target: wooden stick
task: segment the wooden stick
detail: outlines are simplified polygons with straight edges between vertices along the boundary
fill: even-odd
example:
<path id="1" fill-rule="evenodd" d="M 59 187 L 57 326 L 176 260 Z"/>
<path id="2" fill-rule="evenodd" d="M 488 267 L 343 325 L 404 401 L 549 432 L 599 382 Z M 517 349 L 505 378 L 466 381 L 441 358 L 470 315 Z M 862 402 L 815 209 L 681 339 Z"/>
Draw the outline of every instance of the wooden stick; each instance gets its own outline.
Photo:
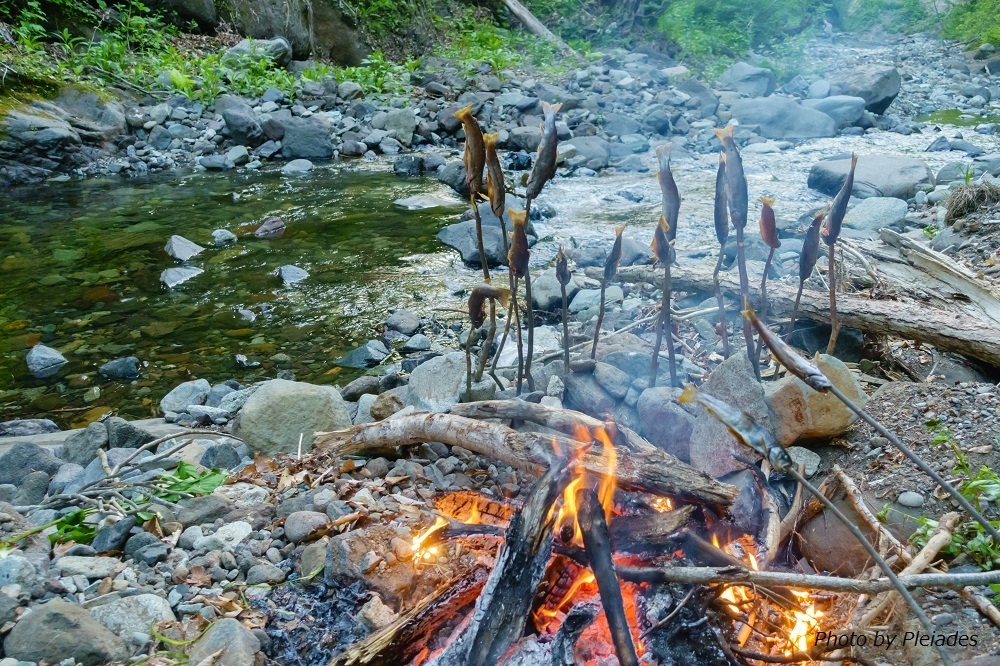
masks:
<path id="1" fill-rule="evenodd" d="M 425 648 L 429 640 L 442 624 L 454 617 L 455 613 L 478 598 L 486 582 L 488 575 L 487 568 L 481 564 L 475 566 L 459 578 L 440 588 L 407 611 L 391 624 L 374 632 L 361 641 L 350 646 L 342 653 L 329 662 L 329 666 L 391 666 L 408 663 Z"/>
<path id="2" fill-rule="evenodd" d="M 503 0 L 504 3 L 514 16 L 526 27 L 533 33 L 554 45 L 565 54 L 570 55 L 576 55 L 575 51 L 570 47 L 566 43 L 547 28 L 522 4 L 517 0 Z"/>
<path id="3" fill-rule="evenodd" d="M 598 617 L 599 611 L 597 604 L 587 603 L 580 603 L 575 605 L 567 614 L 552 643 L 552 657 L 551 666 L 575 666 L 576 662 L 574 652 L 575 643 L 583 632 Z"/>
<path id="4" fill-rule="evenodd" d="M 577 492 L 578 511 L 577 521 L 582 533 L 586 552 L 595 578 L 619 662 L 623 666 L 638 666 L 638 659 L 625 612 L 620 584 L 616 574 L 612 557 L 610 538 L 603 507 L 594 490 L 585 488 Z"/>
<path id="5" fill-rule="evenodd" d="M 594 335 L 591 352 L 591 359 L 595 359 L 602 324 L 604 319 L 606 303 L 605 302 L 606 297 L 607 279 L 602 277 L 600 295 L 600 301 L 598 317 L 595 327 Z"/>
<path id="6" fill-rule="evenodd" d="M 553 457 L 553 439 L 563 451 L 580 448 L 579 442 L 559 436 L 554 437 L 535 433 L 520 433 L 502 425 L 482 422 L 449 414 L 415 413 L 387 419 L 374 423 L 362 424 L 342 431 L 314 434 L 315 448 L 337 455 L 350 455 L 375 450 L 433 442 L 462 447 L 498 460 L 516 469 L 540 476 Z M 721 483 L 659 449 L 635 452 L 617 445 L 618 467 L 615 471 L 608 469 L 608 462 L 596 453 L 588 452 L 583 456 L 583 465 L 588 472 L 600 475 L 615 473 L 618 483 L 624 487 L 725 508 L 731 504 L 738 492 L 734 487 Z"/>
<path id="7" fill-rule="evenodd" d="M 693 584 L 723 584 L 824 591 L 851 594 L 875 594 L 895 589 L 893 583 L 887 578 L 864 580 L 849 578 L 775 571 L 759 571 L 738 567 L 646 567 L 617 565 L 616 569 L 621 579 L 636 582 L 678 583 Z M 922 574 L 900 577 L 899 582 L 907 589 L 962 589 L 969 586 L 979 586 L 1000 583 L 1000 570 L 966 574 Z"/>
<path id="8" fill-rule="evenodd" d="M 728 334 L 728 328 L 724 300 L 719 279 L 719 276 L 725 255 L 725 244 L 720 247 L 719 257 L 712 275 L 715 294 L 718 306 L 719 320 L 722 332 L 723 350 L 723 356 L 728 359 L 730 352 L 730 348 Z"/>
<path id="9" fill-rule="evenodd" d="M 829 292 L 829 307 L 831 326 L 831 333 L 827 348 L 827 355 L 833 355 L 840 329 L 840 324 L 837 311 L 837 304 L 836 283 L 837 285 L 835 254 L 835 244 L 830 244 L 828 250 L 828 270 Z"/>
<path id="10" fill-rule="evenodd" d="M 449 644 L 428 666 L 494 666 L 523 633 L 537 588 L 548 564 L 552 542 L 552 530 L 555 518 L 552 507 L 569 481 L 571 466 L 564 462 L 553 466 L 535 483 L 523 507 L 517 511 L 512 519 L 496 563 L 476 604 L 469 623 L 459 636 Z"/>

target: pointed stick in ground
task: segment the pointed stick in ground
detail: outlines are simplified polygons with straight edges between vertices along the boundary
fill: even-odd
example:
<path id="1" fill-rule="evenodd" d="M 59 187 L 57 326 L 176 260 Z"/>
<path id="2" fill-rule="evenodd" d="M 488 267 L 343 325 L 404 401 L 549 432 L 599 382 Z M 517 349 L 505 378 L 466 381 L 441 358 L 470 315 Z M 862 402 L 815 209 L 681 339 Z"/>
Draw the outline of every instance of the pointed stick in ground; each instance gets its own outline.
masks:
<path id="1" fill-rule="evenodd" d="M 773 332 L 757 318 L 751 308 L 744 314 L 757 329 L 774 356 L 779 363 L 814 390 L 821 393 L 830 392 L 881 435 L 887 439 L 912 462 L 939 485 L 944 490 L 974 519 L 981 525 L 994 541 L 995 544 L 1000 545 L 1000 532 L 953 486 L 944 479 L 923 460 L 872 416 L 840 391 L 817 366 L 805 359 Z"/>
<path id="2" fill-rule="evenodd" d="M 496 150 L 496 144 L 499 133 L 483 134 L 485 152 L 486 188 L 492 212 L 500 221 L 502 239 L 505 253 L 508 251 L 508 238 L 504 216 L 506 191 L 503 171 Z M 475 380 L 480 381 L 488 363 L 496 334 L 496 302 L 491 298 L 490 303 L 490 325 L 485 342 L 481 350 Z M 495 364 L 491 374 L 498 387 L 503 387 L 495 373 Z M 508 270 L 508 275 L 511 292 L 513 289 L 513 279 Z M 510 320 L 509 312 L 505 330 L 505 337 L 509 330 Z"/>
<path id="3" fill-rule="evenodd" d="M 595 491 L 585 488 L 577 492 L 577 521 L 581 531 L 587 556 L 596 581 L 613 642 L 621 666 L 638 666 L 639 662 L 625 612 L 621 589 L 612 558 L 611 541 L 604 510 Z"/>
<path id="4" fill-rule="evenodd" d="M 723 357 L 728 359 L 730 352 L 727 318 L 724 301 L 719 281 L 719 274 L 725 257 L 725 253 L 729 232 L 729 221 L 728 200 L 726 192 L 726 163 L 725 152 L 720 152 L 716 183 L 714 214 L 714 222 L 716 234 L 720 247 L 718 259 L 713 274 L 713 278 L 723 345 Z"/>
<path id="5" fill-rule="evenodd" d="M 526 232 L 527 212 L 509 209 L 508 213 L 514 227 L 511 237 L 511 242 L 508 254 L 508 261 L 514 280 L 514 290 L 511 298 L 516 299 L 517 280 L 522 278 L 526 279 L 526 297 L 529 301 L 527 312 L 530 318 L 531 313 L 530 302 L 530 291 L 527 286 L 527 277 L 530 254 Z M 520 315 L 515 301 L 514 309 L 517 327 L 518 365 L 517 388 L 517 395 L 521 394 L 522 387 L 525 371 L 520 321 Z M 529 376 L 529 388 L 533 385 Z"/>
<path id="6" fill-rule="evenodd" d="M 727 198 L 732 223 L 736 230 L 737 250 L 737 259 L 740 279 L 741 303 L 746 304 L 749 298 L 749 283 L 746 260 L 744 232 L 746 228 L 749 203 L 748 188 L 739 151 L 735 143 L 733 126 L 729 125 L 722 130 L 714 130 L 725 149 L 726 159 Z M 755 350 L 752 329 L 749 322 L 744 319 L 743 330 L 747 350 L 755 375 L 759 380 L 759 368 L 754 355 Z"/>
<path id="7" fill-rule="evenodd" d="M 600 303 L 598 317 L 596 324 L 591 354 L 592 359 L 596 358 L 596 353 L 600 331 L 604 318 L 606 306 L 606 290 L 609 282 L 616 275 L 622 255 L 622 234 L 626 225 L 621 225 L 616 228 L 616 238 L 611 250 L 606 258 L 603 273 L 601 284 Z"/>
<path id="8" fill-rule="evenodd" d="M 677 227 L 679 221 L 680 195 L 670 167 L 671 144 L 666 144 L 657 148 L 658 167 L 658 181 L 661 189 L 662 203 L 662 213 L 651 246 L 664 268 L 664 275 L 662 284 L 661 313 L 657 334 L 657 340 L 653 354 L 649 386 L 655 386 L 658 369 L 659 353 L 664 335 L 666 335 L 668 347 L 669 368 L 671 388 L 677 385 L 676 372 L 675 352 L 672 335 L 671 298 L 671 279 L 670 268 L 676 257 L 675 246 Z"/>
<path id="9" fill-rule="evenodd" d="M 840 328 L 836 305 L 836 279 L 835 245 L 839 236 L 853 188 L 854 176 L 858 158 L 852 153 L 850 170 L 842 187 L 834 199 L 821 234 L 824 241 L 828 247 L 828 276 L 830 299 L 831 333 L 827 349 L 827 354 L 833 355 Z"/>
<path id="10" fill-rule="evenodd" d="M 778 236 L 773 205 L 776 200 L 772 198 L 760 197 L 762 208 L 759 222 L 762 239 L 770 248 L 763 272 L 761 284 L 761 320 L 766 324 L 768 306 L 769 306 L 766 287 L 768 275 L 772 264 L 775 251 L 782 245 Z M 763 346 L 763 337 L 758 337 L 755 357 L 759 366 L 761 353 Z"/>
<path id="11" fill-rule="evenodd" d="M 774 469 L 789 475 L 816 497 L 850 532 L 882 570 L 929 635 L 934 633 L 933 625 L 889 565 L 856 525 L 842 513 L 838 507 L 798 472 L 787 451 L 778 444 L 773 435 L 761 426 L 751 417 L 728 404 L 709 395 L 697 391 L 691 384 L 684 392 L 679 402 L 697 402 L 712 416 L 725 425 L 730 432 L 747 446 L 765 457 Z M 943 664 L 950 665 L 952 661 L 943 647 L 938 646 L 937 650 Z M 744 315 L 748 322 L 753 312 L 748 310 Z M 760 322 L 754 317 L 755 325 Z M 757 329 L 761 331 L 762 323 Z"/>
<path id="12" fill-rule="evenodd" d="M 568 308 L 567 287 L 572 278 L 571 274 L 568 267 L 568 260 L 561 245 L 560 246 L 556 256 L 556 276 L 561 288 L 561 306 L 563 338 L 562 342 L 564 361 L 564 373 L 569 374 L 570 352 L 570 342 L 568 328 Z"/>
<path id="13" fill-rule="evenodd" d="M 799 256 L 799 284 L 790 320 L 789 328 L 785 338 L 785 342 L 790 342 L 795 329 L 795 325 L 800 302 L 806 280 L 810 277 L 818 260 L 820 237 L 820 227 L 830 206 L 826 206 L 815 213 L 812 222 L 803 239 L 803 247 Z"/>
<path id="14" fill-rule="evenodd" d="M 471 394 L 471 386 L 473 379 L 473 374 L 471 368 L 471 342 L 475 334 L 485 323 L 486 316 L 485 311 L 486 302 L 489 301 L 489 309 L 491 320 L 491 325 L 484 346 L 484 350 L 480 355 L 474 381 L 481 381 L 495 329 L 495 321 L 496 301 L 500 301 L 501 305 L 506 305 L 511 295 L 510 290 L 496 287 L 486 281 L 473 289 L 468 300 L 468 309 L 470 321 L 472 327 L 466 344 L 467 378 L 467 396 Z"/>

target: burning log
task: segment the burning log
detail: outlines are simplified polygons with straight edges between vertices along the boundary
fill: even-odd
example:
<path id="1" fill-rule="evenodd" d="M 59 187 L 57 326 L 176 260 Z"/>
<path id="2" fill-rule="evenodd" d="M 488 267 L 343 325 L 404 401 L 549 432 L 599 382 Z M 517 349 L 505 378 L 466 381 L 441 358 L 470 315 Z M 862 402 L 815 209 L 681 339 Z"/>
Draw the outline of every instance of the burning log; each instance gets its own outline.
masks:
<path id="1" fill-rule="evenodd" d="M 421 601 L 391 624 L 371 634 L 361 641 L 349 647 L 330 662 L 328 666 L 392 666 L 408 663 L 426 649 L 429 641 L 441 626 L 453 618 L 456 612 L 478 598 L 486 583 L 488 575 L 486 566 L 479 565 L 474 567 L 457 579 Z"/>
<path id="2" fill-rule="evenodd" d="M 536 589 L 547 567 L 551 551 L 554 515 L 551 509 L 569 481 L 570 467 L 564 463 L 552 466 L 534 485 L 523 507 L 515 514 L 507 531 L 503 547 L 481 595 L 478 599 L 468 624 L 461 634 L 430 662 L 430 666 L 491 666 L 500 663 L 501 658 L 524 631 Z"/>
<path id="3" fill-rule="evenodd" d="M 611 541 L 603 507 L 594 490 L 584 489 L 577 493 L 579 509 L 577 517 L 578 524 L 582 532 L 587 555 L 595 577 L 617 655 L 622 666 L 638 666 L 638 658 L 626 616 L 620 584 L 615 571 L 612 556 Z"/>
<path id="4" fill-rule="evenodd" d="M 574 645 L 583 632 L 597 617 L 599 613 L 597 604 L 582 603 L 576 605 L 570 610 L 559 629 L 553 642 L 551 653 L 552 657 L 551 666 L 575 666 L 576 662 L 574 652 Z"/>
<path id="5" fill-rule="evenodd" d="M 360 425 L 341 431 L 314 434 L 314 446 L 336 455 L 347 455 L 430 442 L 462 447 L 498 460 L 517 469 L 540 476 L 551 459 L 553 440 L 564 452 L 580 448 L 580 443 L 563 437 L 554 438 L 534 433 L 521 433 L 502 425 L 482 422 L 449 414 L 416 413 Z M 616 449 L 618 463 L 616 476 L 619 484 L 625 487 L 723 508 L 731 503 L 738 492 L 735 488 L 717 481 L 659 449 L 635 452 L 618 445 Z M 582 463 L 587 471 L 602 476 L 609 473 L 607 462 L 597 454 L 588 451 L 583 457 Z"/>

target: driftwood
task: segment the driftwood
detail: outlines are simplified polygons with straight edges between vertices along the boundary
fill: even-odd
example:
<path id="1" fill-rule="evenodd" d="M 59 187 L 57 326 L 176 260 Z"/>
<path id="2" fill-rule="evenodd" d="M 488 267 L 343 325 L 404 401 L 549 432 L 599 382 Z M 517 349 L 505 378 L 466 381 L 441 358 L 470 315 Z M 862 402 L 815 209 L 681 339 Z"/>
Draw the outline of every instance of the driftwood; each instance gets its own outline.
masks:
<path id="1" fill-rule="evenodd" d="M 391 666 L 408 663 L 423 650 L 427 648 L 427 643 L 444 623 L 453 618 L 455 613 L 478 598 L 487 581 L 488 573 L 486 566 L 478 565 L 425 599 L 403 614 L 393 623 L 371 634 L 361 641 L 353 645 L 329 662 L 329 666 Z"/>
<path id="2" fill-rule="evenodd" d="M 792 588 L 856 594 L 876 594 L 896 589 L 888 578 L 868 580 L 798 573 L 770 571 L 757 571 L 740 567 L 644 567 L 619 565 L 615 568 L 621 579 L 636 582 L 677 583 L 706 585 L 716 583 L 734 585 L 763 586 L 771 588 Z M 1000 570 L 988 572 L 964 574 L 923 574 L 899 577 L 899 582 L 907 589 L 935 588 L 960 590 L 968 586 L 980 586 L 1000 583 Z"/>
<path id="3" fill-rule="evenodd" d="M 531 433 L 520 433 L 505 426 L 447 414 L 416 413 L 387 419 L 379 422 L 359 425 L 342 431 L 315 434 L 314 446 L 338 455 L 358 454 L 371 450 L 433 442 L 462 447 L 497 460 L 520 470 L 540 476 L 553 457 L 553 440 L 564 452 L 579 448 L 579 442 L 563 437 L 552 437 Z M 728 506 L 737 494 L 736 489 L 718 481 L 658 449 L 640 452 L 634 452 L 619 446 L 616 450 L 618 462 L 614 473 L 618 483 L 624 487 L 720 507 Z M 587 452 L 583 457 L 583 466 L 588 472 L 602 476 L 609 474 L 608 461 L 597 452 Z"/>
<path id="4" fill-rule="evenodd" d="M 638 659 L 625 612 L 620 583 L 616 574 L 612 554 L 611 541 L 603 507 L 594 491 L 589 489 L 582 489 L 577 494 L 577 502 L 578 506 L 577 521 L 581 531 L 587 555 L 596 581 L 614 645 L 621 666 L 638 666 Z"/>
<path id="5" fill-rule="evenodd" d="M 958 353 L 1000 366 L 1000 326 L 994 318 L 978 313 L 969 306 L 965 296 L 953 292 L 950 299 L 939 298 L 924 300 L 902 294 L 893 299 L 873 300 L 862 295 L 842 292 L 838 294 L 838 318 L 843 325 L 862 329 L 869 332 L 928 343 L 944 350 Z M 711 266 L 703 263 L 674 266 L 672 277 L 674 290 L 706 293 L 714 291 Z M 769 283 L 768 296 L 772 317 L 786 317 L 792 313 L 797 286 L 780 280 Z M 799 309 L 799 317 L 829 323 L 829 296 L 817 290 L 805 289 Z M 618 280 L 625 282 L 647 282 L 655 284 L 659 281 L 659 274 L 648 266 L 635 266 L 619 269 Z M 738 278 L 729 271 L 719 275 L 722 288 L 728 293 L 739 293 Z M 977 307 L 982 312 L 1000 310 L 1000 303 L 994 304 L 991 297 L 982 296 Z M 759 306 L 759 286 L 751 286 L 751 302 Z"/>
<path id="6" fill-rule="evenodd" d="M 526 7 L 516 0 L 503 0 L 504 3 L 514 16 L 527 28 L 533 33 L 554 45 L 562 52 L 568 54 L 575 54 L 572 48 L 567 45 L 564 41 L 553 33 L 540 22 Z"/>
<path id="7" fill-rule="evenodd" d="M 523 507 L 516 512 L 506 533 L 505 541 L 484 589 L 464 630 L 431 662 L 429 666 L 491 666 L 498 664 L 511 645 L 522 636 L 536 591 L 549 562 L 553 537 L 552 531 L 555 518 L 552 507 L 569 481 L 570 464 L 554 465 L 535 483 Z"/>

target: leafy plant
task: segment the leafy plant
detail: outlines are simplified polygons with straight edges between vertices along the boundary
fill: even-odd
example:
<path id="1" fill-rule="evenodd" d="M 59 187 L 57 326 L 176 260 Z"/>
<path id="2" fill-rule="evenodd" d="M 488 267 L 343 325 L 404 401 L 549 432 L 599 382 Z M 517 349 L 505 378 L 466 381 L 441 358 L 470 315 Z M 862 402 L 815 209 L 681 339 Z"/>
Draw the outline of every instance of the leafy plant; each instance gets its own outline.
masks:
<path id="1" fill-rule="evenodd" d="M 164 500 L 174 502 L 187 495 L 193 495 L 197 496 L 209 494 L 224 483 L 227 477 L 227 473 L 217 468 L 209 470 L 200 470 L 198 466 L 182 461 L 172 473 L 161 475 L 155 484 L 159 489 L 155 496 Z"/>
<path id="2" fill-rule="evenodd" d="M 952 541 L 941 552 L 946 555 L 955 557 L 963 553 L 974 562 L 985 570 L 992 570 L 1000 567 L 1000 545 L 994 543 L 981 525 L 973 521 L 961 525 L 954 530 Z M 921 516 L 920 526 L 909 539 L 918 548 L 922 548 L 938 525 L 937 521 Z M 1000 521 L 990 521 L 995 526 L 1000 527 Z"/>
<path id="3" fill-rule="evenodd" d="M 96 534 L 96 527 L 92 524 L 86 522 L 87 517 L 94 512 L 90 509 L 78 509 L 62 516 L 54 523 L 55 531 L 49 535 L 50 543 L 57 543 L 74 542 L 80 544 L 90 543 Z"/>

